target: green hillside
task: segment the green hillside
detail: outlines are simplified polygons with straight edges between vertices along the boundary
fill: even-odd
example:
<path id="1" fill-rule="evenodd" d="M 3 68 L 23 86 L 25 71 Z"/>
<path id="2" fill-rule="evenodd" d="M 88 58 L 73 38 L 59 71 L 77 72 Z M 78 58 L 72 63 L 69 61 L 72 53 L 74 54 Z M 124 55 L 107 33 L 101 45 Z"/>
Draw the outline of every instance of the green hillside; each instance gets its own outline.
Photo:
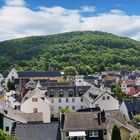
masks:
<path id="1" fill-rule="evenodd" d="M 0 42 L 0 72 L 7 72 L 14 66 L 19 70 L 26 70 L 42 71 L 50 69 L 54 69 L 63 70 L 67 66 L 74 66 L 80 74 L 88 74 L 92 72 L 98 71 L 105 68 L 109 70 L 116 70 L 125 69 L 129 70 L 140 69 L 140 42 L 135 41 L 131 39 L 119 37 L 112 34 L 96 31 L 95 32 L 89 31 L 84 31 L 82 32 L 73 32 L 53 35 L 43 36 L 37 36 L 29 37 L 7 41 Z"/>

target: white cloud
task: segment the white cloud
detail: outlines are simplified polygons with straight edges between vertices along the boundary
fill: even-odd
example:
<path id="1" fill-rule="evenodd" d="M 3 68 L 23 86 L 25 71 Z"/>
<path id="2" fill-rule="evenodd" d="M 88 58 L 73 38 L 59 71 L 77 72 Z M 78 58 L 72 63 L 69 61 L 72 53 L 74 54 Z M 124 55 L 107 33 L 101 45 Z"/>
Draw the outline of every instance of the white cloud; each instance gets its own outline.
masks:
<path id="1" fill-rule="evenodd" d="M 81 7 L 82 11 L 83 12 L 95 12 L 96 11 L 96 7 L 94 6 L 89 6 L 88 5 Z"/>
<path id="2" fill-rule="evenodd" d="M 6 5 L 13 6 L 24 6 L 25 5 L 25 1 L 23 0 L 5 0 Z"/>
<path id="3" fill-rule="evenodd" d="M 126 15 L 123 11 L 115 9 L 111 10 L 110 12 L 106 13 L 99 14 L 95 16 L 87 17 L 83 16 L 81 11 L 85 11 L 82 9 L 80 10 L 78 9 L 72 10 L 57 6 L 51 8 L 45 7 L 41 7 L 36 11 L 30 9 L 25 6 L 25 2 L 22 0 L 12 0 L 13 3 L 9 3 L 7 2 L 11 0 L 6 0 L 7 4 L 0 9 L 0 40 L 5 40 L 14 38 L 27 36 L 34 35 L 42 35 L 58 33 L 80 30 L 98 30 L 113 33 L 118 35 L 123 36 L 129 37 L 138 40 L 140 40 L 140 16 L 130 16 Z M 86 11 L 90 12 L 88 11 L 90 10 L 85 10 Z M 19 1 L 19 3 L 15 2 Z"/>

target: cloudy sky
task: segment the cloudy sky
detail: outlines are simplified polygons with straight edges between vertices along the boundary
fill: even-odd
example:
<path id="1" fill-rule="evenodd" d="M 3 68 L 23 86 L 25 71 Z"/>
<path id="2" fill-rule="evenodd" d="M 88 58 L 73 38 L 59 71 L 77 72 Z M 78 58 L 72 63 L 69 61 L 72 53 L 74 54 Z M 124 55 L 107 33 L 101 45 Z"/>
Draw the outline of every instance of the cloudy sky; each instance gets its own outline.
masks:
<path id="1" fill-rule="evenodd" d="M 140 1 L 138 0 L 0 0 L 0 41 L 5 40 L 22 37 L 34 35 L 44 35 L 74 31 L 93 30 L 93 31 L 97 30 L 112 33 L 121 36 L 129 37 L 136 40 L 140 40 L 140 7 L 139 9 Z"/>

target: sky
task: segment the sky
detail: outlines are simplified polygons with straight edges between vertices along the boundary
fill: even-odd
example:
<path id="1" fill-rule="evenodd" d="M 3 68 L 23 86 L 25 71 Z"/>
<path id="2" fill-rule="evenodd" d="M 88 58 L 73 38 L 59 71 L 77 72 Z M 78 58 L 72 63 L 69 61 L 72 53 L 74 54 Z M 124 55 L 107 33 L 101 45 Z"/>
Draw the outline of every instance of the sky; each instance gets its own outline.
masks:
<path id="1" fill-rule="evenodd" d="M 127 37 L 140 41 L 140 0 L 0 0 L 0 41 L 29 36 L 40 35 L 46 35 L 60 33 L 75 31 L 84 31 L 88 30 L 95 31 L 101 31 L 115 34 L 120 36 Z"/>

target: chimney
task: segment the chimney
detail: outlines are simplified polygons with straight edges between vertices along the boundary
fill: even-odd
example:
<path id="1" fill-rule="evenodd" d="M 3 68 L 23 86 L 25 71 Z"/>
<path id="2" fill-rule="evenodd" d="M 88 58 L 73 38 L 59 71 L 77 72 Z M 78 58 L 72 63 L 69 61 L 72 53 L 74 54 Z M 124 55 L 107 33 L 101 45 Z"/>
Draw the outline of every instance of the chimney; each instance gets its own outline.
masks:
<path id="1" fill-rule="evenodd" d="M 101 111 L 101 122 L 104 123 L 106 122 L 105 111 L 103 111 L 105 110 Z"/>
<path id="2" fill-rule="evenodd" d="M 60 115 L 60 120 L 61 128 L 62 130 L 64 125 L 65 119 L 65 114 L 63 113 L 61 114 Z"/>
<path id="3" fill-rule="evenodd" d="M 99 111 L 98 113 L 98 118 L 97 116 L 98 122 L 98 124 L 101 125 L 101 115 Z"/>

